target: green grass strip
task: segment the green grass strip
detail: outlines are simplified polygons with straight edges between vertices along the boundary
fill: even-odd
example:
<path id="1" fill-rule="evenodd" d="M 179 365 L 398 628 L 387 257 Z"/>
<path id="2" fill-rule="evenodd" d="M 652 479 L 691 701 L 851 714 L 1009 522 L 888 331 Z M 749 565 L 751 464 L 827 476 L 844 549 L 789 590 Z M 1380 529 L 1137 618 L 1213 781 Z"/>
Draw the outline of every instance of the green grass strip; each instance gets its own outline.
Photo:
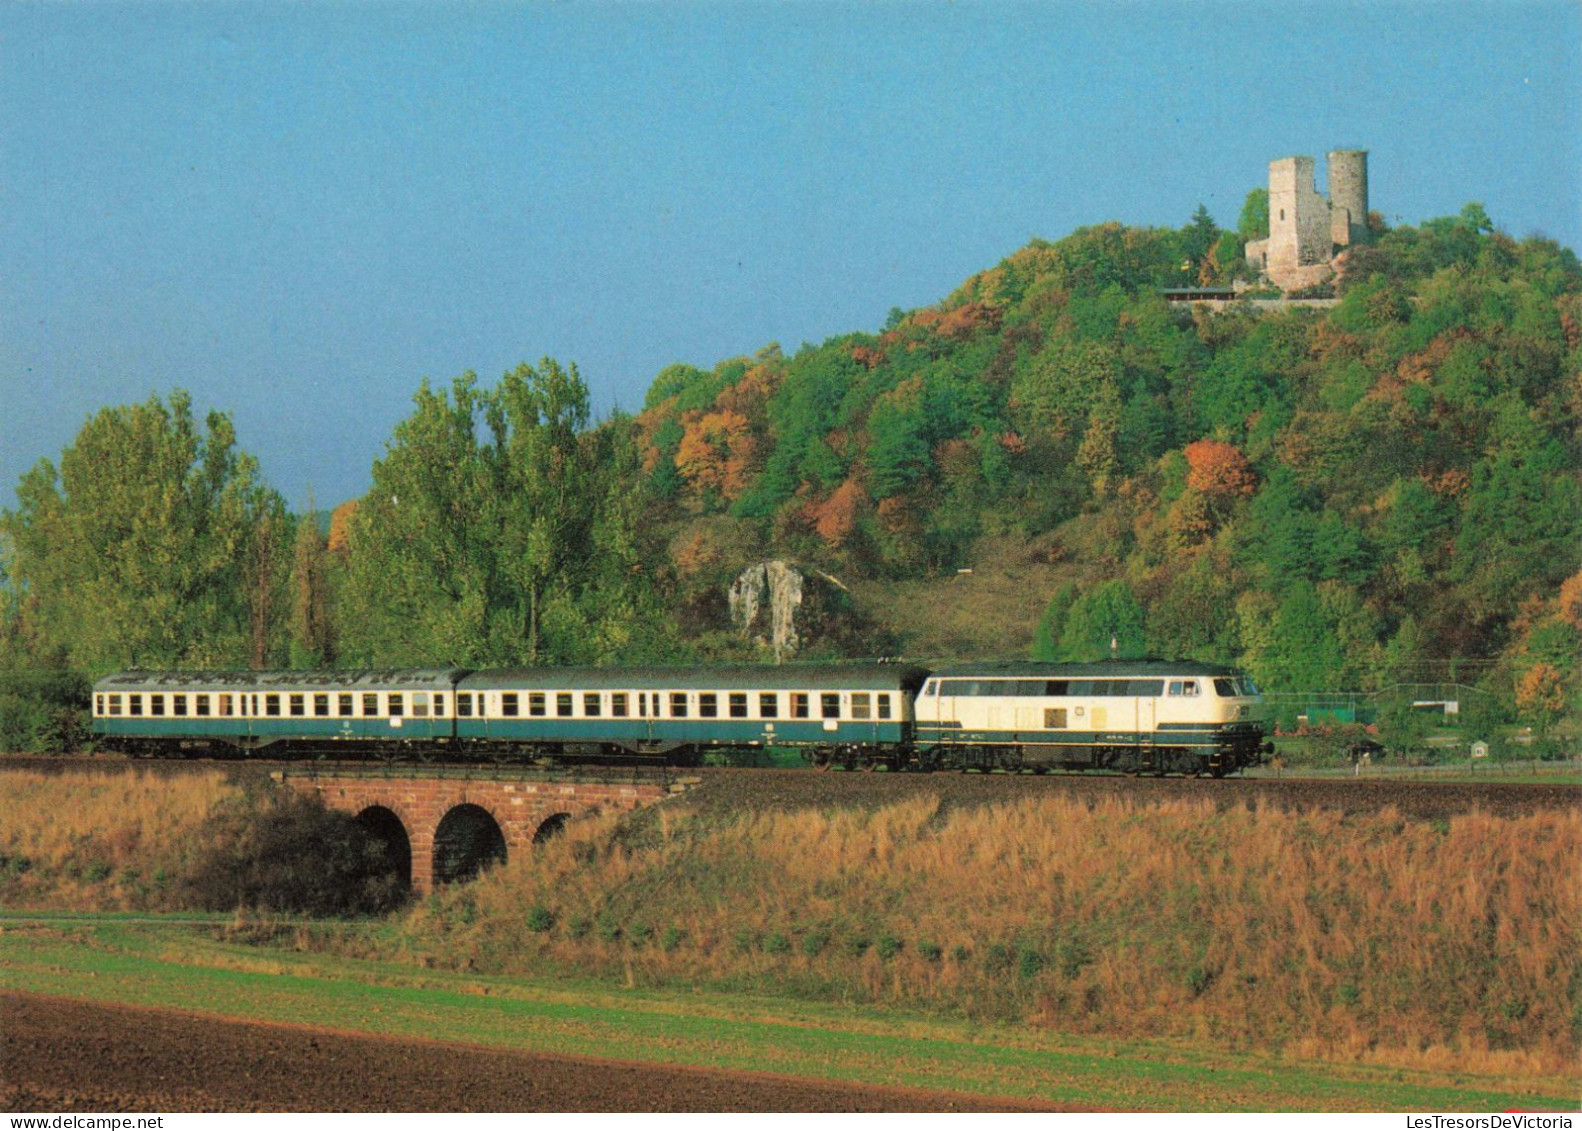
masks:
<path id="1" fill-rule="evenodd" d="M 0 987 L 104 1002 L 183 1009 L 223 1017 L 301 1024 L 404 1037 L 420 1037 L 536 1052 L 627 1059 L 1042 1100 L 1086 1107 L 1157 1110 L 1490 1110 L 1570 1104 L 1576 1095 L 1563 1084 L 1464 1079 L 1363 1066 L 1285 1062 L 1180 1047 L 1067 1038 L 1028 1030 L 994 1030 L 881 1010 L 682 991 L 624 990 L 597 983 L 558 983 L 479 977 L 217 941 L 190 927 L 117 922 L 84 927 L 0 925 Z"/>

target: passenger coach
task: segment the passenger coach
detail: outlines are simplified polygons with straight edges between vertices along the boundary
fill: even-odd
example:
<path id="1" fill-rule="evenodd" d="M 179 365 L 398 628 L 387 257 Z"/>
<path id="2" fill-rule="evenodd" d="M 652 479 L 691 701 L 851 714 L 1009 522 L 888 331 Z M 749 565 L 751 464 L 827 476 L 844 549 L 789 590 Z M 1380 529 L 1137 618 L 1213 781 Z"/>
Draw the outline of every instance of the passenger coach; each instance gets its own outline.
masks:
<path id="1" fill-rule="evenodd" d="M 94 731 L 130 754 L 178 753 L 199 756 L 272 749 L 271 753 L 346 752 L 348 742 L 366 752 L 398 754 L 415 747 L 450 741 L 453 731 L 453 690 L 457 669 L 401 669 L 372 671 L 223 672 L 123 672 L 100 679 L 94 687 Z"/>
<path id="2" fill-rule="evenodd" d="M 844 665 L 749 665 L 688 668 L 552 668 L 478 672 L 460 679 L 456 687 L 457 741 L 490 747 L 507 745 L 523 756 L 636 756 L 688 761 L 709 750 L 799 746 L 814 762 L 853 761 L 884 748 L 899 748 L 910 742 L 914 695 L 926 672 L 898 665 Z"/>

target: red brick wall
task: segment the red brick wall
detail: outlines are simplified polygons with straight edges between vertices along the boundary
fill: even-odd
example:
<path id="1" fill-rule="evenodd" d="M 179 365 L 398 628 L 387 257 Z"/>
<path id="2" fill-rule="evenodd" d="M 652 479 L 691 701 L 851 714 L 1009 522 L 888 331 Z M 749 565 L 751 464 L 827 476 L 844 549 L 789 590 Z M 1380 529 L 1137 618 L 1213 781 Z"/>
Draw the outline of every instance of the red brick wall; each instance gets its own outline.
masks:
<path id="1" fill-rule="evenodd" d="M 669 796 L 668 787 L 658 783 L 620 783 L 511 780 L 480 780 L 439 777 L 334 777 L 286 775 L 285 781 L 291 787 L 320 794 L 327 806 L 356 815 L 379 805 L 396 814 L 406 831 L 411 845 L 413 892 L 422 897 L 434 888 L 434 835 L 444 817 L 460 804 L 476 805 L 491 814 L 504 835 L 508 857 L 530 849 L 535 834 L 546 820 L 558 814 L 568 814 L 571 819 L 601 813 L 629 811 Z"/>

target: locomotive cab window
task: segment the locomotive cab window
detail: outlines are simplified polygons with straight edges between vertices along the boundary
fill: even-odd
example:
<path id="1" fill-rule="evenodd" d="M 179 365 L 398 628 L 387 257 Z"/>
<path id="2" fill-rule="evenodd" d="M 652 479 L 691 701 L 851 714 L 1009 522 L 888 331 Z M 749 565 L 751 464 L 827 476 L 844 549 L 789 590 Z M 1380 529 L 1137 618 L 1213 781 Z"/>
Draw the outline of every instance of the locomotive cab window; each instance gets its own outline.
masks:
<path id="1" fill-rule="evenodd" d="M 1199 686 L 1197 680 L 1171 680 L 1169 686 L 1169 696 L 1199 696 Z"/>
<path id="2" fill-rule="evenodd" d="M 1230 679 L 1222 678 L 1214 678 L 1213 683 L 1216 693 L 1219 697 L 1228 698 L 1233 697 L 1237 694 L 1233 683 Z"/>

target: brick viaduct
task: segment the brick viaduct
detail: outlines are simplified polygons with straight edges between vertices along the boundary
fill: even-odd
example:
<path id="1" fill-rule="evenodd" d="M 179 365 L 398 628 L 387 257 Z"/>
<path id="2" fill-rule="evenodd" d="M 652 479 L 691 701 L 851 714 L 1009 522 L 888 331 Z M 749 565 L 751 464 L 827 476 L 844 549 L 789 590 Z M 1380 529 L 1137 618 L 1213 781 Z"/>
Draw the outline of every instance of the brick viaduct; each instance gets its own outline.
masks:
<path id="1" fill-rule="evenodd" d="M 328 807 L 351 813 L 384 837 L 392 847 L 392 861 L 417 896 L 425 896 L 440 884 L 471 878 L 481 867 L 505 860 L 560 830 L 565 821 L 601 813 L 624 812 L 658 801 L 686 787 L 658 777 L 628 780 L 551 779 L 529 772 L 478 777 L 467 770 L 416 772 L 284 771 L 276 777 L 292 788 L 319 795 Z"/>

